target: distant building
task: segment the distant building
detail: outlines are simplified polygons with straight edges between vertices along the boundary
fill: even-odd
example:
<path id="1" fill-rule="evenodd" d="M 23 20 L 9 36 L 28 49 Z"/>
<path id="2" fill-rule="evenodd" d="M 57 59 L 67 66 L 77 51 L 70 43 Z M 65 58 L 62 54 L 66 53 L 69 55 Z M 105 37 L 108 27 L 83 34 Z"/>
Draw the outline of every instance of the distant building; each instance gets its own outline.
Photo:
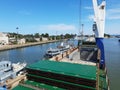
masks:
<path id="1" fill-rule="evenodd" d="M 84 40 L 86 38 L 83 36 L 77 35 L 79 36 L 75 36 L 74 39 L 77 40 Z"/>
<path id="2" fill-rule="evenodd" d="M 40 40 L 40 38 L 34 38 L 38 43 Z"/>
<path id="3" fill-rule="evenodd" d="M 22 39 L 17 40 L 17 43 L 20 44 L 25 44 L 26 42 L 26 40 L 24 38 Z"/>
<path id="4" fill-rule="evenodd" d="M 42 41 L 48 41 L 48 38 L 44 37 L 42 37 Z"/>
<path id="5" fill-rule="evenodd" d="M 10 39 L 9 37 L 9 44 L 11 44 L 15 42 L 16 42 L 16 38 L 15 37 L 11 37 Z"/>
<path id="6" fill-rule="evenodd" d="M 7 34 L 5 33 L 0 32 L 0 44 L 4 45 L 9 44 L 9 42 Z"/>
<path id="7" fill-rule="evenodd" d="M 88 39 L 87 37 L 85 41 L 94 42 L 95 42 L 95 37 L 88 37 Z"/>

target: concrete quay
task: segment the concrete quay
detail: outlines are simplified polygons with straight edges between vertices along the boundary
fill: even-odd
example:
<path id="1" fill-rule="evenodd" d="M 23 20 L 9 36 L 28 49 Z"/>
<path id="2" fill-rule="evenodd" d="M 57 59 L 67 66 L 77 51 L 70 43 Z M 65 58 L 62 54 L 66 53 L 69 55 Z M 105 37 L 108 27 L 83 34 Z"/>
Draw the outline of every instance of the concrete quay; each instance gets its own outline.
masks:
<path id="1" fill-rule="evenodd" d="M 0 51 L 10 50 L 13 49 L 26 47 L 38 45 L 44 44 L 48 43 L 57 42 L 57 40 L 53 40 L 51 41 L 46 41 L 38 42 L 30 43 L 22 44 L 10 45 L 4 45 L 0 46 Z"/>

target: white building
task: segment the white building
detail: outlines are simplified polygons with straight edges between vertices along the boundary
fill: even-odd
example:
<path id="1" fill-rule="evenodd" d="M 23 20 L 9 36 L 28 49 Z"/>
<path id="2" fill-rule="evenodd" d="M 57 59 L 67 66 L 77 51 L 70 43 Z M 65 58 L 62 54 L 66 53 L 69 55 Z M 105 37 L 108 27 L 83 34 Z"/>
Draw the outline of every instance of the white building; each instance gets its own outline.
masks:
<path id="1" fill-rule="evenodd" d="M 40 38 L 35 38 L 35 39 L 38 43 L 40 40 Z"/>
<path id="2" fill-rule="evenodd" d="M 42 37 L 42 41 L 48 41 L 48 38 L 44 37 Z"/>
<path id="3" fill-rule="evenodd" d="M 95 37 L 88 37 L 88 39 L 87 37 L 85 41 L 94 42 L 95 42 Z"/>
<path id="4" fill-rule="evenodd" d="M 26 42 L 26 40 L 24 38 L 22 39 L 17 40 L 17 43 L 20 44 L 25 44 Z"/>
<path id="5" fill-rule="evenodd" d="M 9 37 L 9 43 L 12 43 L 16 41 L 16 38 L 15 37 L 11 37 L 10 39 Z"/>
<path id="6" fill-rule="evenodd" d="M 7 34 L 5 33 L 0 32 L 0 44 L 4 45 L 9 44 L 9 42 Z"/>

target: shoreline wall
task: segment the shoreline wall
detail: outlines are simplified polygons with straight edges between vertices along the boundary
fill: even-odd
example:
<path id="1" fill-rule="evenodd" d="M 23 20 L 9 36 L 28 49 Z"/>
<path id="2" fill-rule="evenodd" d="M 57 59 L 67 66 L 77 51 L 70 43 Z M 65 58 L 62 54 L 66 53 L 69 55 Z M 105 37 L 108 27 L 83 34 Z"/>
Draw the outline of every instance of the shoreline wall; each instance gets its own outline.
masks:
<path id="1" fill-rule="evenodd" d="M 14 49 L 26 47 L 38 45 L 50 43 L 57 42 L 59 40 L 54 40 L 50 41 L 46 41 L 38 42 L 30 43 L 22 44 L 10 45 L 6 45 L 0 46 L 0 51 L 2 51 Z"/>

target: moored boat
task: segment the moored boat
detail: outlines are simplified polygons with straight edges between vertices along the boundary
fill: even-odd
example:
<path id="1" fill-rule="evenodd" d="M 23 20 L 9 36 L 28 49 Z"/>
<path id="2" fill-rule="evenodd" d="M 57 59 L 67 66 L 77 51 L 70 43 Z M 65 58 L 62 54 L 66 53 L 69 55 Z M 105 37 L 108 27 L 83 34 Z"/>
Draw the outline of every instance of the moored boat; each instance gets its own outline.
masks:
<path id="1" fill-rule="evenodd" d="M 0 61 L 0 84 L 1 86 L 5 85 L 6 81 L 9 79 L 13 79 L 17 77 L 21 72 L 22 70 L 23 72 L 23 70 L 26 66 L 28 64 L 24 63 L 11 63 L 11 61 Z"/>
<path id="2" fill-rule="evenodd" d="M 71 48 L 70 44 L 69 44 L 65 42 L 61 42 L 61 43 L 58 47 L 57 45 L 58 50 L 59 48 L 61 52 L 64 52 Z"/>
<path id="3" fill-rule="evenodd" d="M 14 63 L 12 64 L 13 72 L 16 72 L 17 76 L 18 75 L 23 71 L 24 71 L 25 66 L 26 68 L 27 63 L 26 62 L 22 63 L 18 62 L 19 63 Z"/>
<path id="4" fill-rule="evenodd" d="M 62 43 L 58 46 L 56 47 L 58 48 L 49 48 L 46 52 L 45 57 L 46 55 L 49 59 L 50 58 L 59 54 L 61 54 L 65 52 L 66 51 L 72 47 L 68 44 L 64 42 L 60 42 Z"/>
<path id="5" fill-rule="evenodd" d="M 45 57 L 46 55 L 49 59 L 50 58 L 56 55 L 60 54 L 60 49 L 55 48 L 57 49 L 49 48 L 46 52 Z"/>

